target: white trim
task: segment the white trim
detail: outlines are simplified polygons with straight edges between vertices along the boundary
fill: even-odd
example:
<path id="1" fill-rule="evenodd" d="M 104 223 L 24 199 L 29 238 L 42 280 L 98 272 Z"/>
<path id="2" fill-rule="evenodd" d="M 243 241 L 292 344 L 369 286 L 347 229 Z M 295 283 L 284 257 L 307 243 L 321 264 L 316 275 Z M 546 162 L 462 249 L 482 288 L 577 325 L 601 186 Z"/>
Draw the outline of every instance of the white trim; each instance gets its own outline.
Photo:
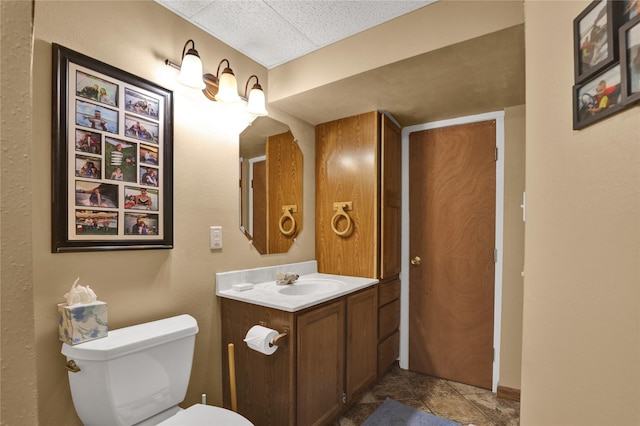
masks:
<path id="1" fill-rule="evenodd" d="M 250 183 L 249 191 L 248 208 L 249 212 L 248 217 L 248 229 L 249 235 L 253 237 L 254 233 L 253 228 L 253 214 L 254 210 L 253 201 L 253 187 L 254 165 L 257 162 L 266 161 L 266 155 L 262 156 L 254 157 L 249 159 L 249 185 Z"/>
<path id="2" fill-rule="evenodd" d="M 504 204 L 504 111 L 497 111 L 488 113 L 411 126 L 402 129 L 402 224 L 401 263 L 402 267 L 400 275 L 401 281 L 401 310 L 400 333 L 400 367 L 408 370 L 409 358 L 408 324 L 409 320 L 409 278 L 408 273 L 410 265 L 409 240 L 410 233 L 409 223 L 409 135 L 414 132 L 483 121 L 496 120 L 496 145 L 498 149 L 498 156 L 496 164 L 496 202 L 495 245 L 497 256 L 495 267 L 494 327 L 494 343 L 495 355 L 493 364 L 492 391 L 496 393 L 499 379 L 502 291 Z"/>

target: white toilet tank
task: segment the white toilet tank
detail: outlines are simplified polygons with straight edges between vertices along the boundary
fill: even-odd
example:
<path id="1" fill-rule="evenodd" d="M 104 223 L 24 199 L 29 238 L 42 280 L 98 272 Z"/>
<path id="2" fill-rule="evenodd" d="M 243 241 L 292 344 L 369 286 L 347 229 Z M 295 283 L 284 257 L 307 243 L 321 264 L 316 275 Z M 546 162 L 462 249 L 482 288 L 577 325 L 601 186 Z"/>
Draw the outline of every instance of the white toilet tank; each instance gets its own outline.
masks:
<path id="1" fill-rule="evenodd" d="M 79 367 L 81 371 L 68 373 L 74 405 L 79 416 L 85 425 L 134 425 L 163 411 L 174 408 L 184 400 L 189 381 L 192 364 L 195 339 L 198 328 L 196 320 L 187 314 L 110 331 L 107 337 L 72 346 L 62 343 L 62 353 Z"/>

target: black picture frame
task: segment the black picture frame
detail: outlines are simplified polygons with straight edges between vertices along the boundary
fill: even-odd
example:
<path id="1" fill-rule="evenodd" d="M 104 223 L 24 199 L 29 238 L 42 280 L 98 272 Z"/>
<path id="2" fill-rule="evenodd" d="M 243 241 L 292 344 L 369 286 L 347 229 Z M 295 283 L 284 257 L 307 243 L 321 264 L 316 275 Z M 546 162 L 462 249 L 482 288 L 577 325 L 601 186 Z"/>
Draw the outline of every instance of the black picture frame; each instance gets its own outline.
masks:
<path id="1" fill-rule="evenodd" d="M 640 99 L 640 15 L 637 15 L 631 20 L 627 22 L 619 28 L 621 74 L 622 84 L 622 102 L 625 106 L 637 103 Z"/>
<path id="2" fill-rule="evenodd" d="M 53 102 L 52 109 L 52 235 L 51 244 L 53 253 L 88 251 L 149 249 L 173 249 L 173 92 L 154 83 L 53 42 L 52 47 Z M 155 148 L 155 185 L 150 185 L 140 172 L 140 165 L 149 166 L 140 161 L 141 144 Z M 126 123 L 139 117 L 142 123 L 149 123 L 152 129 L 126 129 Z M 127 104 L 132 98 L 146 101 L 155 108 L 150 111 Z M 152 192 L 155 205 L 147 198 L 145 188 Z"/>
<path id="3" fill-rule="evenodd" d="M 622 101 L 622 90 L 620 64 L 617 62 L 599 74 L 594 76 L 586 82 L 573 87 L 573 129 L 578 130 L 595 123 L 624 109 Z M 600 102 L 602 101 L 606 106 L 605 108 Z"/>
<path id="4" fill-rule="evenodd" d="M 610 66 L 614 62 L 618 60 L 618 31 L 623 19 L 624 5 L 622 1 L 595 0 L 573 20 L 574 34 L 574 64 L 575 82 L 580 83 L 588 80 Z"/>

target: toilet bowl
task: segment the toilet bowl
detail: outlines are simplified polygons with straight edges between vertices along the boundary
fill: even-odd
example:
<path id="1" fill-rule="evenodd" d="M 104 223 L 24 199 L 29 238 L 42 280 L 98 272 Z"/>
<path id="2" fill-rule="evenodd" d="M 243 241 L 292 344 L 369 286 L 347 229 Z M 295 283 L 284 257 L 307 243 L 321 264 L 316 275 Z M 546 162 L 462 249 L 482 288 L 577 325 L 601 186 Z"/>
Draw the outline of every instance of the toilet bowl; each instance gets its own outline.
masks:
<path id="1" fill-rule="evenodd" d="M 167 425 L 195 426 L 202 425 L 252 426 L 251 422 L 241 415 L 227 409 L 201 404 L 196 404 L 184 410 L 178 406 L 185 398 L 191 370 L 196 335 L 198 328 L 196 320 L 187 314 L 110 331 L 107 337 L 72 346 L 63 342 L 62 353 L 67 357 L 68 365 L 72 361 L 75 368 L 70 368 L 68 374 L 74 406 L 84 425 L 134 426 Z"/>

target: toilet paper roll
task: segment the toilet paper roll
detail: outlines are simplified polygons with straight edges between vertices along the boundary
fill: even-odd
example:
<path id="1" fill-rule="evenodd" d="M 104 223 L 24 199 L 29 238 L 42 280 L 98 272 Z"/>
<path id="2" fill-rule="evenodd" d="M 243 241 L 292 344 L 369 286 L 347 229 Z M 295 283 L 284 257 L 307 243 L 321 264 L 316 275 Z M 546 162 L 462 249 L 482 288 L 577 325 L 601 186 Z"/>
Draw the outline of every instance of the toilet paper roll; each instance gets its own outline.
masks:
<path id="1" fill-rule="evenodd" d="M 272 340 L 280 334 L 277 331 L 269 328 L 258 325 L 254 325 L 248 332 L 244 340 L 247 343 L 248 347 L 263 354 L 268 355 L 275 353 L 278 347 L 270 344 Z"/>

